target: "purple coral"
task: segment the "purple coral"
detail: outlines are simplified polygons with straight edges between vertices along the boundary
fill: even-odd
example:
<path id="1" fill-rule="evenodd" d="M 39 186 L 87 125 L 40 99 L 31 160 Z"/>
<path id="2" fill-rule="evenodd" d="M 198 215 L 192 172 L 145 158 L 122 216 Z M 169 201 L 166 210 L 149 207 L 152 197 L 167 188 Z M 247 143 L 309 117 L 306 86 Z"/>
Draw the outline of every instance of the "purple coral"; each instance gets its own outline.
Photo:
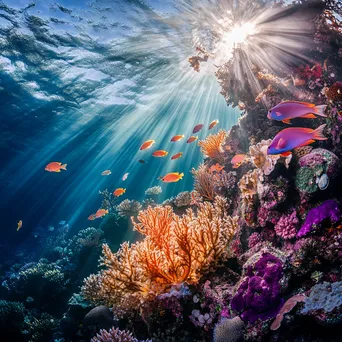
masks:
<path id="1" fill-rule="evenodd" d="M 101 329 L 99 333 L 94 337 L 91 340 L 91 342 L 140 342 L 135 338 L 133 337 L 131 333 L 125 330 L 121 330 L 112 328 L 108 331 Z"/>
<path id="2" fill-rule="evenodd" d="M 310 210 L 306 218 L 306 221 L 298 232 L 297 235 L 298 238 L 302 237 L 306 235 L 317 228 L 325 219 L 330 219 L 331 223 L 335 223 L 339 221 L 341 217 L 341 213 L 340 211 L 338 202 L 334 200 L 327 200 L 317 207 Z"/>
<path id="3" fill-rule="evenodd" d="M 278 222 L 274 227 L 276 234 L 284 239 L 291 239 L 295 237 L 297 232 L 297 226 L 299 222 L 298 217 L 297 219 L 296 211 L 294 211 L 290 214 L 286 214 L 282 215 Z"/>
<path id="4" fill-rule="evenodd" d="M 250 249 L 257 245 L 259 243 L 263 241 L 263 238 L 262 240 L 261 234 L 255 232 L 251 234 L 248 240 L 248 248 Z"/>
<path id="5" fill-rule="evenodd" d="M 240 313 L 241 313 L 241 320 L 252 323 L 259 319 L 265 320 L 276 316 L 283 304 L 283 301 L 280 295 L 281 286 L 279 282 L 283 275 L 283 269 L 281 260 L 269 253 L 263 253 L 260 259 L 253 265 L 248 265 L 245 279 L 243 280 L 231 302 L 232 309 Z"/>

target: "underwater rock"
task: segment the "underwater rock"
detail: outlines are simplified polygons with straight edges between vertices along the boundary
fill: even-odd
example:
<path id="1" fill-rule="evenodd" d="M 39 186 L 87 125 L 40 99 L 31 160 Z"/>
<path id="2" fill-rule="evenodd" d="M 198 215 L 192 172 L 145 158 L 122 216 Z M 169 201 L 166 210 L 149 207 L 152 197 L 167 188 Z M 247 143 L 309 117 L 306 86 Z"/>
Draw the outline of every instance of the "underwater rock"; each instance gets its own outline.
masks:
<path id="1" fill-rule="evenodd" d="M 333 152 L 321 148 L 317 148 L 319 149 L 314 149 L 309 153 L 300 158 L 298 162 L 299 168 L 296 174 L 295 183 L 297 190 L 306 195 L 310 195 L 314 193 L 318 190 L 325 190 L 329 184 L 329 180 L 334 180 L 339 171 L 340 167 L 339 159 Z"/>
<path id="2" fill-rule="evenodd" d="M 96 326 L 97 328 L 108 329 L 114 325 L 114 321 L 113 314 L 108 307 L 104 305 L 101 305 L 94 308 L 87 313 L 84 318 L 84 325 L 89 326 Z"/>
<path id="3" fill-rule="evenodd" d="M 297 238 L 303 237 L 312 231 L 318 228 L 319 226 L 324 220 L 329 219 L 331 223 L 337 223 L 341 218 L 341 212 L 339 208 L 339 203 L 334 200 L 327 200 L 317 207 L 310 210 L 306 218 L 305 222 L 297 234 Z"/>
<path id="4" fill-rule="evenodd" d="M 223 319 L 218 323 L 215 325 L 214 332 L 214 336 L 213 341 L 216 342 L 237 342 L 242 339 L 243 335 L 244 326 L 245 326 L 244 322 L 241 320 L 239 316 L 238 316 L 231 319 Z"/>

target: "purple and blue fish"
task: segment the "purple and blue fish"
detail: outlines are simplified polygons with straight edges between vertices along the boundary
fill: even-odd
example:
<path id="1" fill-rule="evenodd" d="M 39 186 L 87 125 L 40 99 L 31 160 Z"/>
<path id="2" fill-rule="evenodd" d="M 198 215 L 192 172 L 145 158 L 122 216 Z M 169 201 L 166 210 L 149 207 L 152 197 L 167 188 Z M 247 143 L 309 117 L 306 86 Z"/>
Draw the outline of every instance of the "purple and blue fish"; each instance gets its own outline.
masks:
<path id="1" fill-rule="evenodd" d="M 287 156 L 291 154 L 290 151 L 296 148 L 308 145 L 318 140 L 326 140 L 327 138 L 325 137 L 323 132 L 326 125 L 327 124 L 323 124 L 316 129 L 304 128 L 299 127 L 287 128 L 280 131 L 275 137 L 268 148 L 267 154 L 272 155 L 279 154 L 283 156 Z"/>
<path id="2" fill-rule="evenodd" d="M 284 101 L 269 110 L 267 117 L 277 121 L 281 121 L 285 123 L 290 124 L 290 120 L 296 118 L 315 118 L 318 116 L 327 117 L 324 113 L 327 105 L 320 105 L 316 106 L 315 104 L 305 102 L 291 101 Z"/>

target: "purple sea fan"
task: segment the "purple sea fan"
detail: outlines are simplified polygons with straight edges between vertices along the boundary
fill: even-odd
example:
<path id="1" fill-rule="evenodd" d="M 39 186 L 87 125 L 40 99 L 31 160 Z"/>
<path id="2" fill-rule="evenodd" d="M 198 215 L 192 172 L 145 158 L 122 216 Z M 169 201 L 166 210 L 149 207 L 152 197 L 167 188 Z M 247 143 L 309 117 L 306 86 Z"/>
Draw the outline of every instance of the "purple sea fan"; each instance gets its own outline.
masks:
<path id="1" fill-rule="evenodd" d="M 341 213 L 338 202 L 334 200 L 327 200 L 319 206 L 310 210 L 306 218 L 305 222 L 297 234 L 297 238 L 303 237 L 309 233 L 317 228 L 324 220 L 329 219 L 331 223 L 337 223 L 341 218 Z"/>
<path id="2" fill-rule="evenodd" d="M 299 222 L 298 218 L 297 217 L 295 209 L 291 214 L 286 214 L 282 215 L 278 222 L 274 227 L 276 234 L 284 239 L 291 239 L 295 237 L 297 232 L 297 226 Z"/>

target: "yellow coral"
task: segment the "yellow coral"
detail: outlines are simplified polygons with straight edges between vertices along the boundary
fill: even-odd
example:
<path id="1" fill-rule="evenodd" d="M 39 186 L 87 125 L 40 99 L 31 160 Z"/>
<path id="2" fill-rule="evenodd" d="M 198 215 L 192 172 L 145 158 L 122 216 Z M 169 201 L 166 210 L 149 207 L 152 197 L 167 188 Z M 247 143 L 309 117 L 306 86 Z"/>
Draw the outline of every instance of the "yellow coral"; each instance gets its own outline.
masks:
<path id="1" fill-rule="evenodd" d="M 112 253 L 107 245 L 103 245 L 102 265 L 106 268 L 97 275 L 92 275 L 86 279 L 82 291 L 86 298 L 98 303 L 103 302 L 109 305 L 114 305 L 120 310 L 129 310 L 138 306 L 152 296 L 158 295 L 173 285 L 184 282 L 193 283 L 197 282 L 208 267 L 226 255 L 228 246 L 238 226 L 238 217 L 231 217 L 227 215 L 225 209 L 227 205 L 225 198 L 217 197 L 214 204 L 207 202 L 199 204 L 196 213 L 191 209 L 187 210 L 185 215 L 180 217 L 173 213 L 171 207 L 151 207 L 139 213 L 137 223 L 132 219 L 134 228 L 145 236 L 143 240 L 137 243 L 130 245 L 125 241 L 117 253 Z"/>
<path id="2" fill-rule="evenodd" d="M 217 134 L 213 134 L 209 135 L 206 139 L 198 142 L 198 146 L 200 146 L 202 154 L 206 157 L 208 157 L 222 163 L 224 161 L 223 158 L 223 148 L 222 146 L 224 142 L 226 137 L 226 133 L 224 130 L 220 130 Z"/>

